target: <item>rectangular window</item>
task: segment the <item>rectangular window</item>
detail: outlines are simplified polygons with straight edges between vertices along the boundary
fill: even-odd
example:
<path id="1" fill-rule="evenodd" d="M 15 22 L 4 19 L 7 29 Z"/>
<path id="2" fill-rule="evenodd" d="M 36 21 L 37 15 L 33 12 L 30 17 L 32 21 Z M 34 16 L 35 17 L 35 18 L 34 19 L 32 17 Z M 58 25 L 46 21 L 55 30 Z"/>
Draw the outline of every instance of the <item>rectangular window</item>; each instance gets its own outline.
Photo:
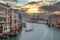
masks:
<path id="1" fill-rule="evenodd" d="M 14 23 L 16 23 L 16 20 L 14 20 Z"/>
<path id="2" fill-rule="evenodd" d="M 0 11 L 4 11 L 5 8 L 0 7 Z"/>

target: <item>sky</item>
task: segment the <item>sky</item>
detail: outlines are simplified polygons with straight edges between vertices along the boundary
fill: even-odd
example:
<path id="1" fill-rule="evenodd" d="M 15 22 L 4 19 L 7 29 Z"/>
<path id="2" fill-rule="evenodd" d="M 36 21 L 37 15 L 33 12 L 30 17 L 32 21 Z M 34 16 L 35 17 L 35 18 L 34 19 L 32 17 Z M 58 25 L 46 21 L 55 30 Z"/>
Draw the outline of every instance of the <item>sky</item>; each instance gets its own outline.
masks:
<path id="1" fill-rule="evenodd" d="M 20 4 L 24 4 L 32 1 L 42 1 L 40 0 L 18 0 L 19 5 Z M 43 0 L 46 1 L 56 1 L 54 0 Z M 60 0 L 58 0 L 58 1 L 59 1 Z"/>
<path id="2" fill-rule="evenodd" d="M 18 0 L 18 3 L 23 4 L 33 1 L 42 1 L 40 0 Z"/>
<path id="3" fill-rule="evenodd" d="M 20 4 L 24 4 L 28 2 L 28 0 L 18 0 L 19 5 Z"/>

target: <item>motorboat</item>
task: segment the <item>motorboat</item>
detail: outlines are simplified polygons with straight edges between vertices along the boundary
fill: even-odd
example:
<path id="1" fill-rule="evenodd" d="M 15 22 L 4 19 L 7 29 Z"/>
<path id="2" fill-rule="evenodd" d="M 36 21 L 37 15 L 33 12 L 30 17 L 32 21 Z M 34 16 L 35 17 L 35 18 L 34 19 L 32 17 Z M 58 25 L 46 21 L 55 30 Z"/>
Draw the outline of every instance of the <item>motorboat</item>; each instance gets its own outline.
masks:
<path id="1" fill-rule="evenodd" d="M 29 24 L 27 22 L 25 30 L 27 32 L 29 32 L 33 30 L 33 27 Z"/>
<path id="2" fill-rule="evenodd" d="M 28 32 L 33 30 L 33 28 L 29 27 L 27 27 L 25 31 Z"/>

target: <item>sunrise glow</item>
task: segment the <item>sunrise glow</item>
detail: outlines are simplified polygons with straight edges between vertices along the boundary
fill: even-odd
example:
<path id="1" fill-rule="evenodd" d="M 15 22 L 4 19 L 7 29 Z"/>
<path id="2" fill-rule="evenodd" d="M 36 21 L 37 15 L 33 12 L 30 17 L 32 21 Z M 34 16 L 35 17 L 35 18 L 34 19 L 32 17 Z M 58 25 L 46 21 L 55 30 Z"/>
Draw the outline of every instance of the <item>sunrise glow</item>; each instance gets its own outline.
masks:
<path id="1" fill-rule="evenodd" d="M 39 9 L 37 8 L 31 8 L 27 11 L 26 12 L 26 13 L 31 15 L 31 14 L 35 13 L 39 13 Z"/>

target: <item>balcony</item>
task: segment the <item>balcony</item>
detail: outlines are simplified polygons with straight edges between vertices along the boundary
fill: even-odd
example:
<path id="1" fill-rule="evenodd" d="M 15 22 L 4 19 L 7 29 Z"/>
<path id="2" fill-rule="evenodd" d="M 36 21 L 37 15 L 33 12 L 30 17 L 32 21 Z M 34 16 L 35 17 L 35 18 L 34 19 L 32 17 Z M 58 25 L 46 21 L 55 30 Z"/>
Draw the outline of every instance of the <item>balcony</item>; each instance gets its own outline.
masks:
<path id="1" fill-rule="evenodd" d="M 0 11 L 0 17 L 5 17 L 5 13 L 1 13 Z"/>
<path id="2" fill-rule="evenodd" d="M 4 7 L 0 7 L 0 13 L 5 13 L 5 8 Z"/>
<path id="3" fill-rule="evenodd" d="M 6 13 L 4 11 L 0 11 L 0 13 Z"/>
<path id="4" fill-rule="evenodd" d="M 5 23 L 5 21 L 0 21 L 0 23 Z"/>
<path id="5" fill-rule="evenodd" d="M 0 23 L 5 23 L 6 21 L 6 19 L 4 18 L 0 18 Z"/>

